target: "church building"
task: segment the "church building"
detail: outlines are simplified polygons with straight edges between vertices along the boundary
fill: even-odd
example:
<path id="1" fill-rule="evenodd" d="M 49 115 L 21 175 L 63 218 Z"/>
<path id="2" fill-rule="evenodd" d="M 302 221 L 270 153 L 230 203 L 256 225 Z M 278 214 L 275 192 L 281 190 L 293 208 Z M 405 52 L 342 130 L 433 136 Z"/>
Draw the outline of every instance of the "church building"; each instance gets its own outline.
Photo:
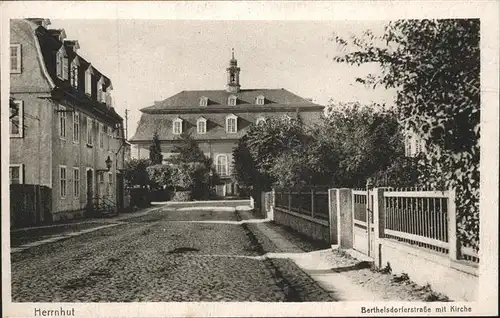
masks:
<path id="1" fill-rule="evenodd" d="M 141 109 L 142 114 L 135 134 L 130 140 L 132 147 L 132 158 L 149 158 L 149 148 L 155 131 L 159 137 L 164 160 L 172 157 L 175 143 L 179 141 L 179 136 L 183 133 L 189 133 L 195 139 L 206 156 L 211 157 L 222 182 L 216 189 L 219 196 L 232 196 L 237 194 L 238 186 L 233 175 L 233 163 L 232 152 L 237 143 L 238 139 L 245 135 L 251 125 L 258 124 L 270 118 L 279 117 L 300 118 L 305 125 L 317 122 L 320 118 L 324 107 L 294 94 L 283 88 L 274 89 L 262 88 L 242 89 L 240 83 L 240 69 L 233 53 L 227 71 L 227 83 L 225 89 L 217 90 L 198 90 L 182 91 L 162 101 L 156 102 L 151 106 Z"/>

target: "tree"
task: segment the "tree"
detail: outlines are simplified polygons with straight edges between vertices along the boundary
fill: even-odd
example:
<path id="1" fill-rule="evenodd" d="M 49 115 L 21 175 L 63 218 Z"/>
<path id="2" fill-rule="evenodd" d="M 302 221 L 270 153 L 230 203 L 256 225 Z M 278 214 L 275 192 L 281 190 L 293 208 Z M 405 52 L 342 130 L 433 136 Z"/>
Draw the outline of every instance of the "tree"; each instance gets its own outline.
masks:
<path id="1" fill-rule="evenodd" d="M 297 119 L 276 118 L 272 118 L 259 125 L 252 126 L 244 137 L 240 138 L 237 146 L 233 151 L 233 156 L 237 181 L 242 185 L 253 188 L 254 191 L 266 191 L 270 189 L 272 185 L 276 180 L 270 172 L 275 160 L 283 153 L 301 143 L 305 137 L 304 129 L 301 123 Z"/>
<path id="2" fill-rule="evenodd" d="M 323 165 L 328 168 L 324 173 L 330 173 L 332 177 L 331 184 L 337 187 L 361 187 L 365 185 L 366 179 L 386 169 L 396 160 L 404 155 L 403 140 L 396 116 L 393 111 L 385 109 L 379 105 L 362 105 L 358 103 L 334 103 L 328 106 L 326 120 L 318 129 L 316 138 L 326 145 L 326 149 L 320 152 L 323 157 L 322 161 L 330 162 Z M 330 155 L 325 151 L 331 151 Z"/>
<path id="3" fill-rule="evenodd" d="M 205 156 L 203 152 L 200 148 L 197 141 L 188 133 L 183 133 L 179 139 L 179 143 L 174 145 L 174 151 L 173 151 L 176 155 L 173 162 L 182 162 L 186 163 L 195 162 L 199 162 L 208 163 L 209 159 Z"/>
<path id="4" fill-rule="evenodd" d="M 282 153 L 275 159 L 269 171 L 270 174 L 274 181 L 274 185 L 280 188 L 299 188 L 308 185 L 314 184 L 314 171 L 316 167 L 312 162 L 313 153 L 308 152 L 305 146 L 297 146 Z"/>
<path id="5" fill-rule="evenodd" d="M 305 136 L 303 127 L 296 119 L 276 118 L 272 118 L 260 125 L 255 125 L 251 127 L 247 133 L 247 143 L 250 153 L 256 164 L 256 168 L 261 172 L 265 172 L 269 170 L 273 164 L 274 160 L 279 154 L 300 144 Z"/>
<path id="6" fill-rule="evenodd" d="M 163 154 L 162 156 L 160 141 L 157 132 L 155 132 L 153 136 L 152 143 L 149 148 L 149 154 L 151 163 L 154 165 L 162 164 L 163 158 Z"/>
<path id="7" fill-rule="evenodd" d="M 455 188 L 457 192 L 458 230 L 462 242 L 474 247 L 479 248 L 479 152 L 480 124 L 479 120 L 480 102 L 480 51 L 479 47 L 480 27 L 479 19 L 444 19 L 442 20 L 402 20 L 391 22 L 386 26 L 383 36 L 376 36 L 367 30 L 362 38 L 353 36 L 347 40 L 339 37 L 335 38 L 336 43 L 345 47 L 352 46 L 352 50 L 336 57 L 335 61 L 358 65 L 365 63 L 378 63 L 381 67 L 382 73 L 378 75 L 371 74 L 357 81 L 371 85 L 379 85 L 397 89 L 396 105 L 400 122 L 406 130 L 414 132 L 425 140 L 427 153 L 420 163 L 426 172 L 422 181 L 432 188 Z"/>
<path id="8" fill-rule="evenodd" d="M 155 188 L 161 187 L 162 188 L 172 187 L 174 185 L 172 180 L 173 168 L 168 165 L 159 164 L 155 165 L 147 166 L 146 170 L 148 174 L 150 182 Z"/>
<path id="9" fill-rule="evenodd" d="M 176 154 L 172 161 L 175 168 L 173 175 L 174 180 L 173 182 L 174 186 L 190 190 L 191 194 L 194 199 L 205 199 L 212 195 L 212 186 L 220 181 L 212 163 L 212 159 L 204 155 L 196 140 L 194 140 L 190 134 L 182 134 L 180 137 L 179 143 L 174 146 L 174 151 Z"/>
<path id="10" fill-rule="evenodd" d="M 130 186 L 139 186 L 144 187 L 150 185 L 149 175 L 146 169 L 150 165 L 150 161 L 147 159 L 130 159 L 125 164 L 125 170 L 124 177 L 127 182 Z"/>

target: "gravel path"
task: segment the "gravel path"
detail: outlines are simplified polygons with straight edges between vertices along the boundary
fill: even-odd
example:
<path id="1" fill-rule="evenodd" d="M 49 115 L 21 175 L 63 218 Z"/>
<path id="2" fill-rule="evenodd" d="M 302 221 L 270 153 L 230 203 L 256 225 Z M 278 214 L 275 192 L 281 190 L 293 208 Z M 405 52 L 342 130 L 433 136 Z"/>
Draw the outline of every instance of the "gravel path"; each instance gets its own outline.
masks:
<path id="1" fill-rule="evenodd" d="M 276 251 L 276 247 L 251 224 L 195 223 L 173 221 L 199 221 L 203 220 L 238 221 L 238 213 L 230 212 L 196 211 L 164 211 L 158 210 L 141 217 L 126 219 L 120 225 L 49 244 L 39 246 L 11 255 L 12 273 L 12 296 L 14 302 L 69 302 L 196 301 L 317 301 L 334 300 L 331 296 L 322 289 L 290 260 L 282 259 L 269 261 L 258 257 L 265 253 Z"/>

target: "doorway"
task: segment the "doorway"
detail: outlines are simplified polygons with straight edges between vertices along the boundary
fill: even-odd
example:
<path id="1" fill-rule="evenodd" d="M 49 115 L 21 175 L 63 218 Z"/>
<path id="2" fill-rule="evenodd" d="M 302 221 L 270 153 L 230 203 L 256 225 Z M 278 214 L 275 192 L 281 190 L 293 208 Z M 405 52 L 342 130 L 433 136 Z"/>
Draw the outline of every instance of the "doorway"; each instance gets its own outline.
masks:
<path id="1" fill-rule="evenodd" d="M 86 173 L 86 179 L 87 199 L 87 214 L 89 215 L 93 215 L 94 210 L 93 203 L 93 172 L 90 168 Z"/>

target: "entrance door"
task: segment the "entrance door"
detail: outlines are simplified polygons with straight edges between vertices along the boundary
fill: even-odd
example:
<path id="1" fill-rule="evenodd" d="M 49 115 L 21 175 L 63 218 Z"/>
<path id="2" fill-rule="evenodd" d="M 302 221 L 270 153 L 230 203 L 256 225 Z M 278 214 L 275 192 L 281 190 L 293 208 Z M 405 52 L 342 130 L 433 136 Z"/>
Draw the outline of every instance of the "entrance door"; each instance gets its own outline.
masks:
<path id="1" fill-rule="evenodd" d="M 91 170 L 87 170 L 86 177 L 87 198 L 87 213 L 90 215 L 94 214 L 93 213 L 93 171 Z"/>
<path id="2" fill-rule="evenodd" d="M 116 203 L 117 201 L 117 207 L 118 211 L 121 211 L 123 209 L 124 191 L 124 182 L 123 175 L 121 174 L 117 174 L 117 198 Z M 110 190 L 113 191 L 113 189 Z"/>

